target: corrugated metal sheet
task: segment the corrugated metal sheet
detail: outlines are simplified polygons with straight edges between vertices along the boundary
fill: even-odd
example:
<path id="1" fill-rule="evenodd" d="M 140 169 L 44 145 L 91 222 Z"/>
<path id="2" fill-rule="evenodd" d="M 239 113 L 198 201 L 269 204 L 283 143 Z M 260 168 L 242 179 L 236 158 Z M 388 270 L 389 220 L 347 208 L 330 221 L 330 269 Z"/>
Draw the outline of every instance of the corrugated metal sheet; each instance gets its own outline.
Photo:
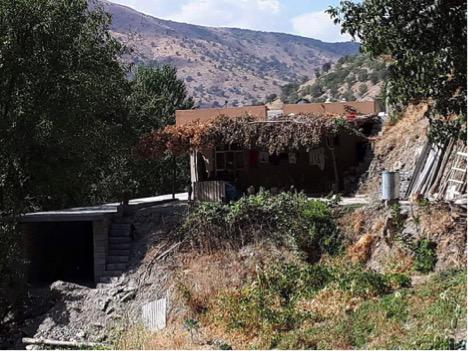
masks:
<path id="1" fill-rule="evenodd" d="M 166 327 L 166 297 L 158 300 L 151 302 L 147 304 L 142 307 L 142 317 L 143 323 L 146 328 L 151 331 L 155 331 L 163 329 Z"/>

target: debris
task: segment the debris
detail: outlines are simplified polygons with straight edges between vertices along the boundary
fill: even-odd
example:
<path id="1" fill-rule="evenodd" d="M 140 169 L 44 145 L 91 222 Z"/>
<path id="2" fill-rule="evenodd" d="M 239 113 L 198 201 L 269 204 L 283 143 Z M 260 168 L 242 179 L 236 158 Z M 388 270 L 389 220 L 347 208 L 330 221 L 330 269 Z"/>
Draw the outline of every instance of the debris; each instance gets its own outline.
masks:
<path id="1" fill-rule="evenodd" d="M 91 348 L 95 349 L 99 347 L 99 349 L 110 345 L 108 345 L 101 343 L 90 342 L 78 341 L 62 341 L 49 339 L 33 338 L 28 338 L 26 337 L 21 339 L 23 343 L 29 345 L 39 345 L 60 346 L 64 347 L 83 348 Z"/>
<path id="2" fill-rule="evenodd" d="M 136 296 L 136 292 L 133 290 L 129 292 L 124 295 L 120 300 L 120 302 L 126 302 L 132 299 Z"/>

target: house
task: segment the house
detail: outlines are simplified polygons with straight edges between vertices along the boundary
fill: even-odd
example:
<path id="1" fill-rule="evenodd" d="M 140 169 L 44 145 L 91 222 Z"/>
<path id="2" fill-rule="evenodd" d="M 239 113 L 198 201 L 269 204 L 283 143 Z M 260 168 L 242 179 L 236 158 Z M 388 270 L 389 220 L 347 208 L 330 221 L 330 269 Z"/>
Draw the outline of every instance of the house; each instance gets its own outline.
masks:
<path id="1" fill-rule="evenodd" d="M 204 133 L 209 142 L 198 144 L 190 149 L 191 182 L 195 199 L 201 200 L 212 199 L 222 200 L 260 187 L 277 190 L 297 189 L 312 195 L 325 195 L 331 192 L 347 193 L 352 192 L 360 176 L 367 168 L 371 149 L 367 137 L 376 121 L 379 110 L 378 104 L 373 101 L 361 102 L 292 104 L 284 104 L 281 110 L 270 114 L 266 106 L 248 106 L 236 108 L 226 108 L 191 110 L 177 110 L 176 115 L 176 128 L 192 125 L 209 125 Z M 225 121 L 217 122 L 222 115 Z"/>

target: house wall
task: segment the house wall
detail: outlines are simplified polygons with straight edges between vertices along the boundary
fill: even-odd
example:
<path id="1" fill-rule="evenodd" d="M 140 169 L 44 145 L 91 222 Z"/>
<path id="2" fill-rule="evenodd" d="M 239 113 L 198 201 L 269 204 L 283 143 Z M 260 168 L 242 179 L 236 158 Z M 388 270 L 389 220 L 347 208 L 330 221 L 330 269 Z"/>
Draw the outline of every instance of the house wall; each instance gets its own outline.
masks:
<path id="1" fill-rule="evenodd" d="M 338 175 L 338 186 L 333 185 L 336 183 L 332 151 L 324 144 L 317 146 L 324 149 L 325 160 L 323 171 L 319 166 L 309 164 L 309 155 L 306 150 L 296 151 L 296 164 L 289 163 L 288 152 L 280 155 L 277 163 L 272 163 L 274 157 L 267 163 L 258 162 L 254 165 L 249 164 L 251 151 L 243 151 L 245 168 L 229 176 L 216 176 L 214 171 L 209 172 L 208 180 L 225 180 L 235 183 L 239 191 L 244 192 L 252 184 L 258 191 L 259 187 L 270 188 L 275 187 L 286 190 L 292 185 L 298 190 L 302 190 L 310 194 L 326 194 L 332 191 L 338 191 L 347 190 L 348 185 L 345 181 L 345 178 L 358 172 L 357 167 L 359 163 L 358 154 L 359 144 L 364 142 L 361 138 L 353 135 L 341 135 L 336 140 L 334 147 L 335 158 Z M 214 150 L 204 150 L 204 156 L 214 163 Z M 200 175 L 200 180 L 205 180 Z"/>
<path id="2" fill-rule="evenodd" d="M 349 101 L 351 102 L 329 103 L 322 103 L 300 104 L 284 104 L 283 109 L 283 113 L 284 115 L 304 113 L 324 113 L 345 114 L 345 106 L 350 106 L 354 108 L 362 114 L 378 113 L 379 109 L 378 104 L 374 101 L 367 101 L 363 102 Z"/>
<path id="3" fill-rule="evenodd" d="M 228 108 L 214 108 L 194 110 L 176 110 L 176 125 L 182 125 L 194 121 L 198 120 L 202 122 L 210 121 L 221 115 L 224 115 L 233 118 L 241 117 L 247 114 L 257 119 L 265 120 L 267 116 L 267 110 L 266 106 L 246 106 L 248 107 Z"/>
<path id="4" fill-rule="evenodd" d="M 213 108 L 193 110 L 176 110 L 176 125 L 182 125 L 197 120 L 203 122 L 210 121 L 221 115 L 224 115 L 233 118 L 241 117 L 247 114 L 259 120 L 266 120 L 268 111 L 267 107 L 263 105 L 261 106 L 252 106 L 225 108 Z M 348 102 L 324 103 L 296 104 L 284 104 L 282 110 L 284 115 L 306 113 L 324 113 L 345 114 L 345 106 L 351 106 L 358 110 L 359 113 L 364 114 L 378 113 L 380 110 L 379 104 L 375 101 L 364 101 L 360 102 L 354 101 Z"/>

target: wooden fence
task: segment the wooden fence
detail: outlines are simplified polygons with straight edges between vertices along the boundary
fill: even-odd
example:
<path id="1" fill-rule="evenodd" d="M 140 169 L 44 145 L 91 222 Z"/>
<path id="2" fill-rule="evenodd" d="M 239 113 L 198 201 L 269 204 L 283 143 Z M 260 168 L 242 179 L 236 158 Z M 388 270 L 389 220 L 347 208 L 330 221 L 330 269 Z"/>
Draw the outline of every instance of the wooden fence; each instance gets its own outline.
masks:
<path id="1" fill-rule="evenodd" d="M 203 181 L 201 182 L 194 182 L 193 189 L 193 196 L 195 201 L 224 201 L 226 198 L 226 182 L 222 181 Z"/>

